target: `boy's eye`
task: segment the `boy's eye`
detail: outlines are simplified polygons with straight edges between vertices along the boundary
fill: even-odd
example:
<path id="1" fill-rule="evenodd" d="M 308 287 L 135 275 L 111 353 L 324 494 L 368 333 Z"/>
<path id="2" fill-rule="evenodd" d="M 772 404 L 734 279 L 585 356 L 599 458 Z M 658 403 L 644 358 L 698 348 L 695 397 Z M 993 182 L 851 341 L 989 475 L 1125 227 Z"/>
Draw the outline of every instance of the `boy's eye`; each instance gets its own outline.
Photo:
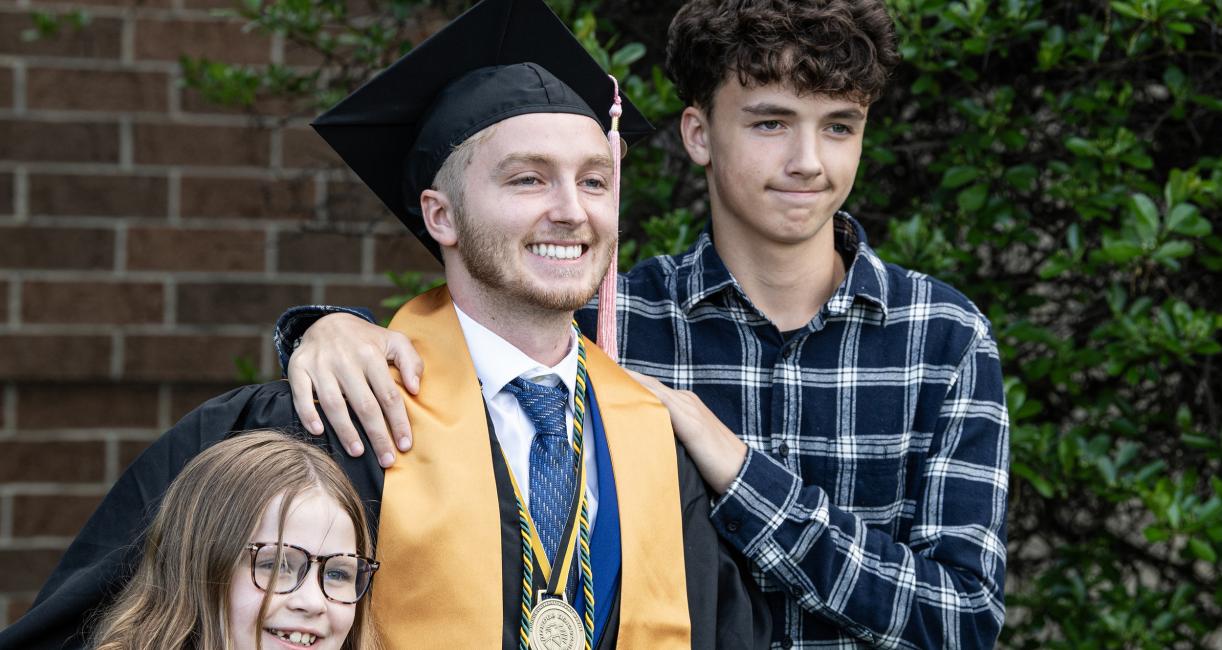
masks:
<path id="1" fill-rule="evenodd" d="M 591 189 L 604 189 L 608 186 L 607 182 L 600 178 L 593 177 L 582 180 L 581 184 Z"/>
<path id="2" fill-rule="evenodd" d="M 853 132 L 852 128 L 846 125 L 842 124 L 833 124 L 828 127 L 834 135 L 851 135 Z"/>
<path id="3" fill-rule="evenodd" d="M 541 183 L 541 179 L 536 176 L 523 176 L 511 180 L 510 185 L 531 186 Z"/>
<path id="4" fill-rule="evenodd" d="M 778 120 L 765 120 L 754 124 L 755 127 L 764 131 L 773 131 L 778 130 L 784 125 Z"/>

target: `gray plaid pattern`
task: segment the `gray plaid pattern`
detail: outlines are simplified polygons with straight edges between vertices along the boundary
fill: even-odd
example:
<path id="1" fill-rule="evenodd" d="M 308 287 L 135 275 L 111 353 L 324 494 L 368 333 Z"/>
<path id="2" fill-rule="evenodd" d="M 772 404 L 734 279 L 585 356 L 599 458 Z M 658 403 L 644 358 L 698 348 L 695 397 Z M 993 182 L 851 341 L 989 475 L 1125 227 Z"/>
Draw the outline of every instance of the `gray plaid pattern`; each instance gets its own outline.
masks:
<path id="1" fill-rule="evenodd" d="M 796 332 L 780 333 L 749 300 L 718 258 L 708 231 L 683 255 L 651 259 L 620 278 L 617 308 L 623 366 L 654 376 L 674 388 L 694 391 L 751 448 L 745 466 L 726 494 L 715 503 L 713 521 L 720 534 L 751 561 L 755 578 L 766 593 L 774 620 L 773 648 L 843 648 L 864 645 L 897 648 L 976 648 L 993 646 L 1004 618 L 1005 522 L 1008 479 L 1008 424 L 998 352 L 986 319 L 965 297 L 938 280 L 885 263 L 867 246 L 863 229 L 844 212 L 835 220 L 837 251 L 851 263 L 843 284 L 812 322 Z M 583 331 L 594 332 L 595 312 L 589 307 L 578 315 Z"/>

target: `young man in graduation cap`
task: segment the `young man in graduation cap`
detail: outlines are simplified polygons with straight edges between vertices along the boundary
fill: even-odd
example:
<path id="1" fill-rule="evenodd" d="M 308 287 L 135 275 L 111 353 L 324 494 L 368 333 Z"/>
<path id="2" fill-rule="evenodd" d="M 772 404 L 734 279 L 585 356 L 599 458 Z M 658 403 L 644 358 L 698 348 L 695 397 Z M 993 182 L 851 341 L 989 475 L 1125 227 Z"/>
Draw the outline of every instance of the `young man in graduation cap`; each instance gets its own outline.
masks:
<path id="1" fill-rule="evenodd" d="M 881 95 L 896 54 L 894 27 L 882 0 L 690 0 L 675 16 L 668 35 L 667 69 L 687 103 L 679 126 L 689 156 L 706 170 L 711 226 L 686 253 L 645 261 L 619 280 L 618 343 L 624 365 L 662 382 L 643 378 L 670 408 L 677 433 L 719 498 L 711 516 L 721 536 L 749 558 L 772 611 L 774 647 L 990 647 L 1004 621 L 1005 527 L 1008 474 L 1008 420 L 997 348 L 988 321 L 967 298 L 940 281 L 884 263 L 869 247 L 862 227 L 841 209 L 856 176 L 870 104 Z M 319 400 L 349 441 L 355 440 L 339 391 L 355 405 L 383 404 L 385 413 L 357 410 L 378 456 L 392 449 L 387 424 L 402 443 L 408 428 L 383 366 L 387 358 L 404 370 L 410 383 L 419 370 L 405 338 L 336 314 L 311 328 L 289 366 L 289 378 L 301 396 L 317 387 Z M 320 313 L 320 307 L 287 312 L 278 325 L 282 355 Z M 299 405 L 304 423 L 317 419 L 312 402 Z M 577 320 L 591 326 L 594 311 L 586 308 Z"/>
<path id="2" fill-rule="evenodd" d="M 390 326 L 413 338 L 430 371 L 408 407 L 421 442 L 385 475 L 376 462 L 333 452 L 370 506 L 382 568 L 371 597 L 379 631 L 390 648 L 746 648 L 767 646 L 767 611 L 711 526 L 703 481 L 675 441 L 665 407 L 574 328 L 573 311 L 589 300 L 609 268 L 616 242 L 620 112 L 628 139 L 645 134 L 651 128 L 540 0 L 485 0 L 319 118 L 315 128 L 423 242 L 443 260 L 448 284 L 409 302 Z M 295 424 L 287 383 L 278 382 L 236 390 L 202 405 L 156 443 L 128 469 L 68 552 L 29 613 L 0 636 L 0 646 L 30 648 L 78 644 L 86 613 L 115 591 L 130 569 L 142 518 L 185 462 L 203 447 L 238 430 Z"/>

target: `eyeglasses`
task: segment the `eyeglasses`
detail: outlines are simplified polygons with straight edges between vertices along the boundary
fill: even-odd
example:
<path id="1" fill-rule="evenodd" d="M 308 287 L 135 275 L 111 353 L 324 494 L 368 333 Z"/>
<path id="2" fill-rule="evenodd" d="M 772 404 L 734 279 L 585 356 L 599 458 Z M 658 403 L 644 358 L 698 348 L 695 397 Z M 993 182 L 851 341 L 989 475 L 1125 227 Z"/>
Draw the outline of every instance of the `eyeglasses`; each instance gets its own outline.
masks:
<path id="1" fill-rule="evenodd" d="M 323 594 L 328 600 L 344 604 L 353 604 L 360 600 L 370 587 L 373 575 L 379 567 L 380 563 L 356 554 L 343 553 L 319 556 L 312 555 L 305 549 L 289 544 L 265 543 L 251 543 L 245 548 L 250 552 L 252 580 L 258 588 L 278 594 L 290 593 L 301 587 L 313 563 L 319 563 L 318 581 Z"/>

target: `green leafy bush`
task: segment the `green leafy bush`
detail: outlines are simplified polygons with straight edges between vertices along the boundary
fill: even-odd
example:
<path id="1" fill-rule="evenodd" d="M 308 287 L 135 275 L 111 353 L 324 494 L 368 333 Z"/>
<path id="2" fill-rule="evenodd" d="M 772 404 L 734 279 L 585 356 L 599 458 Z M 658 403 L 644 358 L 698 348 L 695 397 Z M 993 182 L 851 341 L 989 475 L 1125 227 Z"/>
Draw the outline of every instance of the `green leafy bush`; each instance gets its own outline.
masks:
<path id="1" fill-rule="evenodd" d="M 1222 236 L 1215 230 L 1222 194 L 1222 0 L 1139 0 L 1129 2 L 891 0 L 904 58 L 889 94 L 873 107 L 858 183 L 846 207 L 863 222 L 886 259 L 949 280 L 989 315 L 1001 345 L 1013 426 L 1008 621 L 1001 643 L 1014 648 L 1217 648 L 1222 641 L 1222 588 L 1217 561 L 1222 549 L 1222 444 L 1219 427 Z M 591 4 L 569 1 L 552 4 L 660 129 L 657 136 L 628 155 L 625 178 L 623 267 L 645 256 L 677 251 L 691 243 L 707 213 L 702 175 L 685 157 L 673 125 L 682 107 L 660 69 L 660 32 L 679 3 L 605 2 L 596 21 Z M 305 115 L 331 103 L 412 45 L 404 39 L 422 16 L 453 15 L 461 6 L 374 0 L 357 16 L 340 0 L 248 0 L 234 11 L 258 30 L 282 33 L 291 44 L 319 52 L 319 69 L 237 68 L 204 61 L 183 61 L 186 79 L 216 100 L 250 104 L 267 95 L 298 97 Z"/>

